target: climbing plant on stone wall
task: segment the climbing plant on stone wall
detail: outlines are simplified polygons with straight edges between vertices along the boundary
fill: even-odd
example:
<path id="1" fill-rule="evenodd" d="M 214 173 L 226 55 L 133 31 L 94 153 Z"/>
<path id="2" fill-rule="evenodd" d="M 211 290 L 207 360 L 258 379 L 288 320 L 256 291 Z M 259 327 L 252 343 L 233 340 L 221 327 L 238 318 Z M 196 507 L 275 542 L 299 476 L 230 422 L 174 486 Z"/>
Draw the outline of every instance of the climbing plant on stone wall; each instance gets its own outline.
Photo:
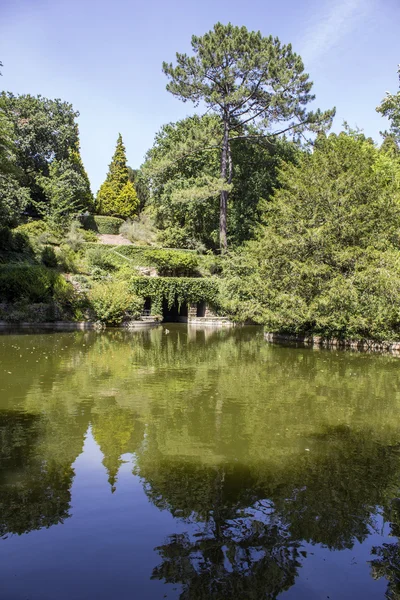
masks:
<path id="1" fill-rule="evenodd" d="M 151 298 L 152 304 L 152 314 L 162 314 L 163 301 L 166 301 L 169 309 L 176 303 L 179 309 L 181 306 L 204 301 L 215 307 L 219 305 L 218 297 L 219 293 L 218 284 L 216 280 L 203 278 L 196 279 L 183 277 L 133 277 L 130 281 L 131 291 L 144 298 Z"/>

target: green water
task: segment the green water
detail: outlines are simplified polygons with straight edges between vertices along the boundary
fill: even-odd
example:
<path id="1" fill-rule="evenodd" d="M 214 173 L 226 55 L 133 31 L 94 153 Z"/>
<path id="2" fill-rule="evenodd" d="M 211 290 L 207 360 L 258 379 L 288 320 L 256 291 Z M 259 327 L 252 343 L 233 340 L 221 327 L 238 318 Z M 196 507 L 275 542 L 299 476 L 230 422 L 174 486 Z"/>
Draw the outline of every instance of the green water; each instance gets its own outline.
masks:
<path id="1" fill-rule="evenodd" d="M 387 356 L 324 351 L 268 345 L 257 327 L 222 331 L 188 329 L 185 325 L 169 325 L 145 332 L 57 333 L 0 336 L 0 598 L 5 600 L 206 599 L 351 599 L 400 598 L 400 552 L 396 536 L 400 530 L 400 359 Z"/>

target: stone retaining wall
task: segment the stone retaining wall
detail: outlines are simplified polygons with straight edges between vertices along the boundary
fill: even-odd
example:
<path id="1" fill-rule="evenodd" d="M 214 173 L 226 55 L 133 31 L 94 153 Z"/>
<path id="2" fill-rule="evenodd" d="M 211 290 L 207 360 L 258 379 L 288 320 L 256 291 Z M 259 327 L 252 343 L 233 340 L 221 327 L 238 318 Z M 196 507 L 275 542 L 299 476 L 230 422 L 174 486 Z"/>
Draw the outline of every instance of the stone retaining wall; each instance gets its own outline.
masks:
<path id="1" fill-rule="evenodd" d="M 400 356 L 400 342 L 365 340 L 346 340 L 335 338 L 324 338 L 320 336 L 292 335 L 266 332 L 264 335 L 265 340 L 272 343 L 286 342 L 300 344 L 307 346 L 326 348 L 336 348 L 349 349 L 361 351 L 370 351 L 389 352 Z"/>

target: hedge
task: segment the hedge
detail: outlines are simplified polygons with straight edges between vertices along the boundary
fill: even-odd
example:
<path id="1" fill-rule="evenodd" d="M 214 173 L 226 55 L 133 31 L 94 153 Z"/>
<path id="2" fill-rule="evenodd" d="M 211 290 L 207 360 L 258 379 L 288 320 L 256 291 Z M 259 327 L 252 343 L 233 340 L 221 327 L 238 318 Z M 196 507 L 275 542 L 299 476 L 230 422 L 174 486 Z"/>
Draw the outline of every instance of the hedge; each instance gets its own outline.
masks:
<path id="1" fill-rule="evenodd" d="M 85 215 L 80 218 L 80 220 L 84 228 L 84 229 L 91 230 L 101 234 L 118 234 L 121 226 L 124 222 L 122 218 L 97 215 Z"/>

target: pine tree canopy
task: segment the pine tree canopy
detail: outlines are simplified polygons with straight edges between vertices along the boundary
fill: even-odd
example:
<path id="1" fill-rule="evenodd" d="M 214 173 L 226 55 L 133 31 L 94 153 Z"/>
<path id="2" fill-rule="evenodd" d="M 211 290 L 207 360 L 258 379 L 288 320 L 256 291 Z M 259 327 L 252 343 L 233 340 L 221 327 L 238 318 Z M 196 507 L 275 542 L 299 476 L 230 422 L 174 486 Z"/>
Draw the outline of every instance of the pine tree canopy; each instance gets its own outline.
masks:
<path id="1" fill-rule="evenodd" d="M 227 218 L 228 190 L 226 185 L 231 183 L 234 172 L 230 145 L 239 139 L 255 139 L 266 135 L 271 137 L 290 132 L 296 139 L 306 130 L 319 131 L 330 126 L 335 110 L 308 112 L 307 105 L 316 98 L 311 92 L 312 84 L 304 70 L 304 66 L 300 57 L 292 51 L 291 45 L 282 45 L 278 38 L 263 37 L 260 32 L 249 31 L 245 28 L 217 23 L 212 30 L 201 37 L 192 36 L 192 56 L 176 53 L 176 67 L 171 63 L 163 63 L 164 72 L 170 80 L 167 87 L 170 92 L 185 102 L 189 100 L 198 106 L 200 102 L 219 115 L 222 125 L 222 134 L 219 144 L 221 155 L 220 186 L 220 244 L 223 251 L 227 246 Z M 253 126 L 252 131 L 248 127 L 249 123 Z"/>

